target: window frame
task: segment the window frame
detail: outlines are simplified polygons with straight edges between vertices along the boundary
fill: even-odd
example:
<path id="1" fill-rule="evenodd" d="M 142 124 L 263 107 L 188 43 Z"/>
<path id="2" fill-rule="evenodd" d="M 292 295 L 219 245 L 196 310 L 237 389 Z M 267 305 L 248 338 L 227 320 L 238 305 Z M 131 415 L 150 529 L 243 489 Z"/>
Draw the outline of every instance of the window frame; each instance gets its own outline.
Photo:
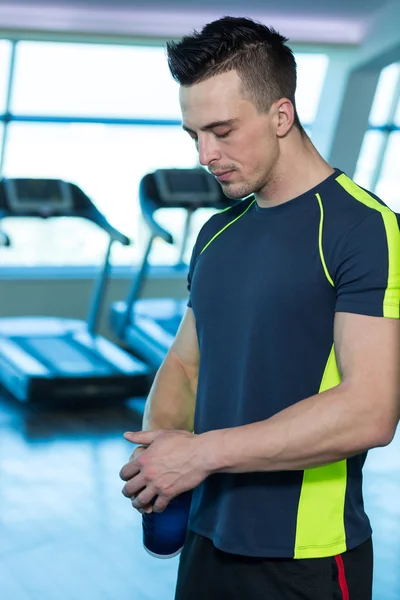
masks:
<path id="1" fill-rule="evenodd" d="M 163 47 L 167 39 L 162 38 L 140 39 L 124 39 L 94 35 L 42 33 L 38 34 L 28 33 L 20 34 L 18 32 L 0 36 L 2 40 L 9 40 L 11 47 L 5 112 L 0 115 L 0 122 L 4 128 L 0 148 L 0 177 L 2 176 L 7 148 L 8 126 L 11 122 L 28 123 L 58 123 L 119 125 L 172 126 L 181 125 L 181 120 L 170 119 L 93 117 L 82 117 L 63 115 L 54 116 L 13 114 L 10 110 L 15 72 L 15 65 L 18 43 L 27 41 L 32 42 L 46 42 L 77 43 L 128 46 Z M 17 265 L 1 265 L 1 252 L 7 252 L 7 249 L 0 249 L 0 280 L 31 279 L 43 280 L 48 279 L 83 279 L 95 277 L 100 267 L 86 265 L 72 265 L 68 266 L 40 265 L 33 266 Z M 159 278 L 171 277 L 179 279 L 187 275 L 174 265 L 153 265 L 151 269 L 150 277 Z M 331 53 L 330 48 L 320 44 L 310 45 L 299 45 L 293 44 L 291 48 L 295 54 L 325 54 L 329 61 Z M 114 265 L 112 269 L 112 276 L 120 278 L 131 278 L 138 269 L 137 265 L 131 266 Z M 305 129 L 311 129 L 312 123 L 302 123 Z"/>

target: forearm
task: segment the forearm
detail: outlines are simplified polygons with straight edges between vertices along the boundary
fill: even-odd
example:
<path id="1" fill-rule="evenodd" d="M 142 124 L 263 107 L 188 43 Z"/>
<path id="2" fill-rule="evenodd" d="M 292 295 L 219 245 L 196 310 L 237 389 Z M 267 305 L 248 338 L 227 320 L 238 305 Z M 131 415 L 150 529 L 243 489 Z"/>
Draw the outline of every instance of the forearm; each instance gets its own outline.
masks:
<path id="1" fill-rule="evenodd" d="M 384 423 L 379 423 L 375 411 L 368 410 L 362 401 L 358 402 L 352 389 L 348 386 L 342 384 L 332 389 L 304 400 L 286 409 L 267 420 L 235 428 L 209 432 L 204 435 L 204 451 L 208 454 L 207 459 L 212 465 L 212 470 L 216 472 L 232 472 L 300 470 L 336 462 L 369 449 L 386 443 L 383 432 L 387 430 Z"/>
<path id="2" fill-rule="evenodd" d="M 152 385 L 146 404 L 143 420 L 142 430 L 168 429 L 177 429 L 193 431 L 194 414 L 197 383 L 196 375 L 187 371 L 173 353 L 169 352 L 159 370 Z"/>

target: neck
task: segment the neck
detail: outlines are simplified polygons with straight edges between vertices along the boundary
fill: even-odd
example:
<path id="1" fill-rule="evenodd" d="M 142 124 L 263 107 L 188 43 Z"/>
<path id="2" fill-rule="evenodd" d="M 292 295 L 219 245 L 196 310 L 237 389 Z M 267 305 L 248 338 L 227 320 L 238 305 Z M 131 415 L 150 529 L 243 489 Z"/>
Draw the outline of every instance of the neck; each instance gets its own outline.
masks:
<path id="1" fill-rule="evenodd" d="M 255 194 L 258 203 L 262 208 L 281 204 L 299 196 L 316 186 L 332 174 L 334 170 L 320 155 L 308 137 L 309 136 L 302 135 L 297 128 L 292 130 L 288 136 L 280 141 L 279 157 L 269 180 L 261 191 Z"/>

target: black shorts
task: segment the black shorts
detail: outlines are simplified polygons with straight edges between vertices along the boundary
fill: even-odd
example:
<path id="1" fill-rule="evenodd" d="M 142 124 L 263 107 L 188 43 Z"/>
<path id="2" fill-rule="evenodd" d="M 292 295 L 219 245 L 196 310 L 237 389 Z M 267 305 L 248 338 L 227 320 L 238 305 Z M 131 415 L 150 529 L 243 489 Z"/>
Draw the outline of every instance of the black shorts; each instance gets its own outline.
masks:
<path id="1" fill-rule="evenodd" d="M 216 549 L 211 541 L 189 531 L 180 559 L 175 600 L 372 600 L 372 590 L 373 551 L 371 539 L 354 549 L 334 557 L 309 559 L 275 558 L 269 559 L 246 557 L 226 553 Z"/>

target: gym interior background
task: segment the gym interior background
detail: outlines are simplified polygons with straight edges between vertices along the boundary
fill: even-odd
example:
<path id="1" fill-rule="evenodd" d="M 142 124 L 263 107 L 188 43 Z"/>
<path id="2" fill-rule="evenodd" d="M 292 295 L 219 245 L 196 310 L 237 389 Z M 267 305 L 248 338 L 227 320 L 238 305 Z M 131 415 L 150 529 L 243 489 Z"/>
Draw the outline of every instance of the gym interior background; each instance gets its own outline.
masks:
<path id="1" fill-rule="evenodd" d="M 118 341 L 110 327 L 109 308 L 112 302 L 124 298 L 144 252 L 149 233 L 138 208 L 138 187 L 142 176 L 157 169 L 197 167 L 196 151 L 189 138 L 181 131 L 177 86 L 169 77 L 163 47 L 165 40 L 182 35 L 223 14 L 253 17 L 273 26 L 289 38 L 298 62 L 299 82 L 297 98 L 300 119 L 325 159 L 383 198 L 395 212 L 400 210 L 400 2 L 377 0 L 282 0 L 278 3 L 261 0 L 247 0 L 245 14 L 239 0 L 203 0 L 200 4 L 186 0 L 115 0 L 111 2 L 88 0 L 0 1 L 0 177 L 59 178 L 79 185 L 114 226 L 133 239 L 135 245 L 112 250 L 113 270 L 99 332 L 114 342 Z M 141 518 L 123 497 L 118 472 L 130 453 L 130 445 L 122 439 L 123 431 L 139 428 L 141 400 L 103 406 L 67 408 L 24 406 L 3 393 L 0 405 L 0 597 L 5 600 L 172 600 L 178 560 L 156 561 L 141 550 Z M 47 220 L 27 218 L 1 220 L 1 229 L 10 237 L 11 247 L 0 249 L 0 317 L 34 315 L 85 318 L 93 281 L 106 250 L 107 236 L 88 222 L 64 218 Z M 375 569 L 374 600 L 400 599 L 400 441 L 398 435 L 389 447 L 370 452 L 365 469 L 366 502 L 375 532 Z M 186 269 L 180 265 L 179 243 L 184 231 L 184 211 L 169 208 L 160 212 L 160 221 L 178 240 L 172 247 L 157 239 L 150 257 L 151 270 L 142 294 L 147 297 L 186 298 Z M 213 211 L 207 208 L 195 216 L 183 259 L 187 262 L 197 230 Z"/>

